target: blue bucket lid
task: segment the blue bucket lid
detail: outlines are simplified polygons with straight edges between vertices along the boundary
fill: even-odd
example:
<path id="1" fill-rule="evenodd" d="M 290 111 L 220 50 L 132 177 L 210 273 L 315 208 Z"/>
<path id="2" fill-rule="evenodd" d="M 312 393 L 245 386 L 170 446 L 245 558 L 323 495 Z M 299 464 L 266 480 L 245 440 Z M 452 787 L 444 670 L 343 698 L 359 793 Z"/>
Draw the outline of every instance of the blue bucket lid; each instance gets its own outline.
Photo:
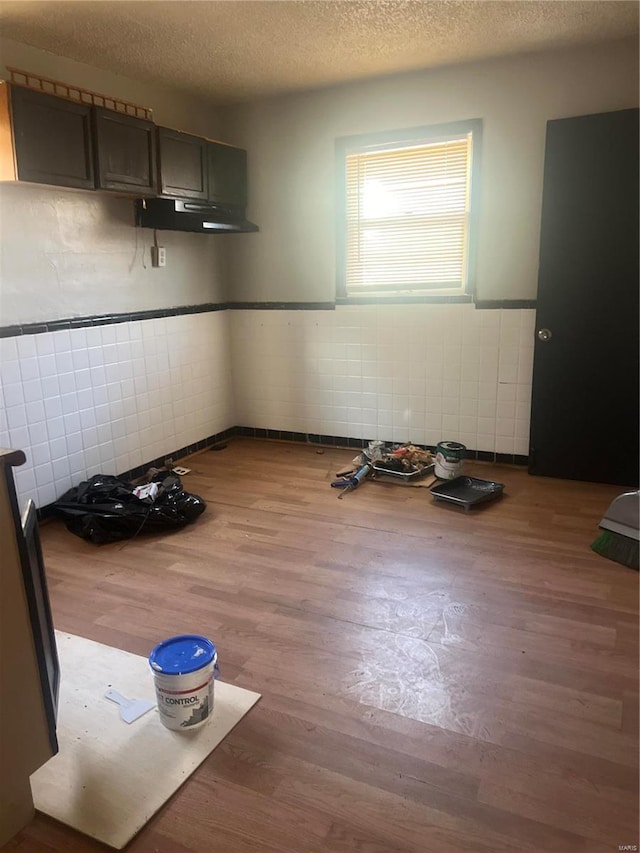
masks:
<path id="1" fill-rule="evenodd" d="M 215 645 L 208 639 L 202 636 L 185 634 L 169 638 L 156 645 L 149 657 L 150 666 L 155 671 L 167 675 L 180 675 L 192 673 L 204 667 L 212 662 L 217 654 Z"/>

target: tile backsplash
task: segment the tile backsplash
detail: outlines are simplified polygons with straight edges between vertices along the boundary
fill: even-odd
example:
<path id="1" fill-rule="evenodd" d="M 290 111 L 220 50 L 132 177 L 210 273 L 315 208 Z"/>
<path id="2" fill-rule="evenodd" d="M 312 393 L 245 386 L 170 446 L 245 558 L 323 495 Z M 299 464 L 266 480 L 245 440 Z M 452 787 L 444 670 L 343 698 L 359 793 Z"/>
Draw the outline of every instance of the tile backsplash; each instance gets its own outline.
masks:
<path id="1" fill-rule="evenodd" d="M 21 502 L 31 496 L 38 506 L 46 506 L 79 481 L 95 473 L 118 474 L 234 425 L 234 411 L 229 359 L 228 312 L 208 312 L 0 339 L 0 378 L 3 405 L 0 409 L 0 445 L 25 450 L 28 462 L 15 470 L 16 483 Z"/>
<path id="2" fill-rule="evenodd" d="M 334 310 L 225 310 L 0 338 L 0 445 L 25 450 L 27 463 L 14 471 L 20 500 L 32 497 L 38 506 L 46 506 L 79 481 L 95 473 L 119 474 L 236 425 L 301 433 L 434 444 L 443 439 L 457 440 L 475 450 L 526 456 L 528 449 L 535 311 L 531 309 L 477 310 L 469 304 L 339 306 Z"/>
<path id="3" fill-rule="evenodd" d="M 236 402 L 236 422 L 242 426 L 332 435 L 434 444 L 443 439 L 458 440 L 471 449 L 527 456 L 534 339 L 535 309 L 477 310 L 470 304 L 389 305 L 338 306 L 335 311 L 277 311 L 244 310 L 231 312 L 232 367 Z"/>

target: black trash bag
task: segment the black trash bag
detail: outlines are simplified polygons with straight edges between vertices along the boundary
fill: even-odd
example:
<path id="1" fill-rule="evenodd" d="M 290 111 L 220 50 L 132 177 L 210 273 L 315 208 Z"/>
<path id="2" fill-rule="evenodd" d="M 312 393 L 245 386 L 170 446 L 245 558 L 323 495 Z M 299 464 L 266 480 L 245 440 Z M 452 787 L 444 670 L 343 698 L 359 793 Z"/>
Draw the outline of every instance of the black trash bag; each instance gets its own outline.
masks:
<path id="1" fill-rule="evenodd" d="M 206 508 L 206 503 L 202 498 L 184 491 L 180 478 L 170 470 L 157 471 L 149 482 L 158 483 L 159 490 L 155 499 L 137 497 L 134 493 L 135 485 L 111 475 L 95 475 L 64 494 L 53 505 L 54 512 L 63 518 L 69 531 L 96 544 L 102 544 L 131 538 L 141 532 L 163 532 L 181 527 L 194 521 Z"/>

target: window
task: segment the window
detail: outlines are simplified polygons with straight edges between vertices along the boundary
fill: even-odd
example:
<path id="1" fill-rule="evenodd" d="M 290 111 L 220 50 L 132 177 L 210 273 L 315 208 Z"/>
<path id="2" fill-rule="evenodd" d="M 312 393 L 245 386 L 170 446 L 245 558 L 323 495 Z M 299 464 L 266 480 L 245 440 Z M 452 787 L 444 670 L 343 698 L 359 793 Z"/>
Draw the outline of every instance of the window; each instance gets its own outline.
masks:
<path id="1" fill-rule="evenodd" d="M 342 214 L 339 218 L 338 243 L 338 295 L 352 297 L 364 296 L 463 295 L 472 292 L 471 273 L 475 232 L 476 179 L 481 127 L 480 120 L 379 134 L 337 139 L 338 175 Z"/>

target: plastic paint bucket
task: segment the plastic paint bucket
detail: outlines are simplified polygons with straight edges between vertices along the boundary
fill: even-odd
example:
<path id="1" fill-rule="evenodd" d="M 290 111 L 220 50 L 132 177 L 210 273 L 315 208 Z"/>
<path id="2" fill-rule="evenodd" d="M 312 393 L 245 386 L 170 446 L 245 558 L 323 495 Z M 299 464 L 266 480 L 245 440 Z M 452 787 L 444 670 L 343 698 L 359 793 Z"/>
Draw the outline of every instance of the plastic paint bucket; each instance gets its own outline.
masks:
<path id="1" fill-rule="evenodd" d="M 451 441 L 442 441 L 437 444 L 434 469 L 435 474 L 439 479 L 450 480 L 460 475 L 466 447 L 462 444 Z"/>
<path id="2" fill-rule="evenodd" d="M 162 723 L 169 729 L 180 731 L 192 730 L 205 724 L 211 718 L 214 704 L 214 680 L 218 677 L 217 652 L 215 645 L 207 638 L 197 635 L 179 635 L 162 641 L 151 652 L 149 661 L 154 677 L 158 707 Z"/>
<path id="3" fill-rule="evenodd" d="M 380 440 L 369 441 L 367 452 L 366 450 L 366 455 L 371 461 L 375 461 L 382 460 L 384 452 L 384 442 Z"/>

